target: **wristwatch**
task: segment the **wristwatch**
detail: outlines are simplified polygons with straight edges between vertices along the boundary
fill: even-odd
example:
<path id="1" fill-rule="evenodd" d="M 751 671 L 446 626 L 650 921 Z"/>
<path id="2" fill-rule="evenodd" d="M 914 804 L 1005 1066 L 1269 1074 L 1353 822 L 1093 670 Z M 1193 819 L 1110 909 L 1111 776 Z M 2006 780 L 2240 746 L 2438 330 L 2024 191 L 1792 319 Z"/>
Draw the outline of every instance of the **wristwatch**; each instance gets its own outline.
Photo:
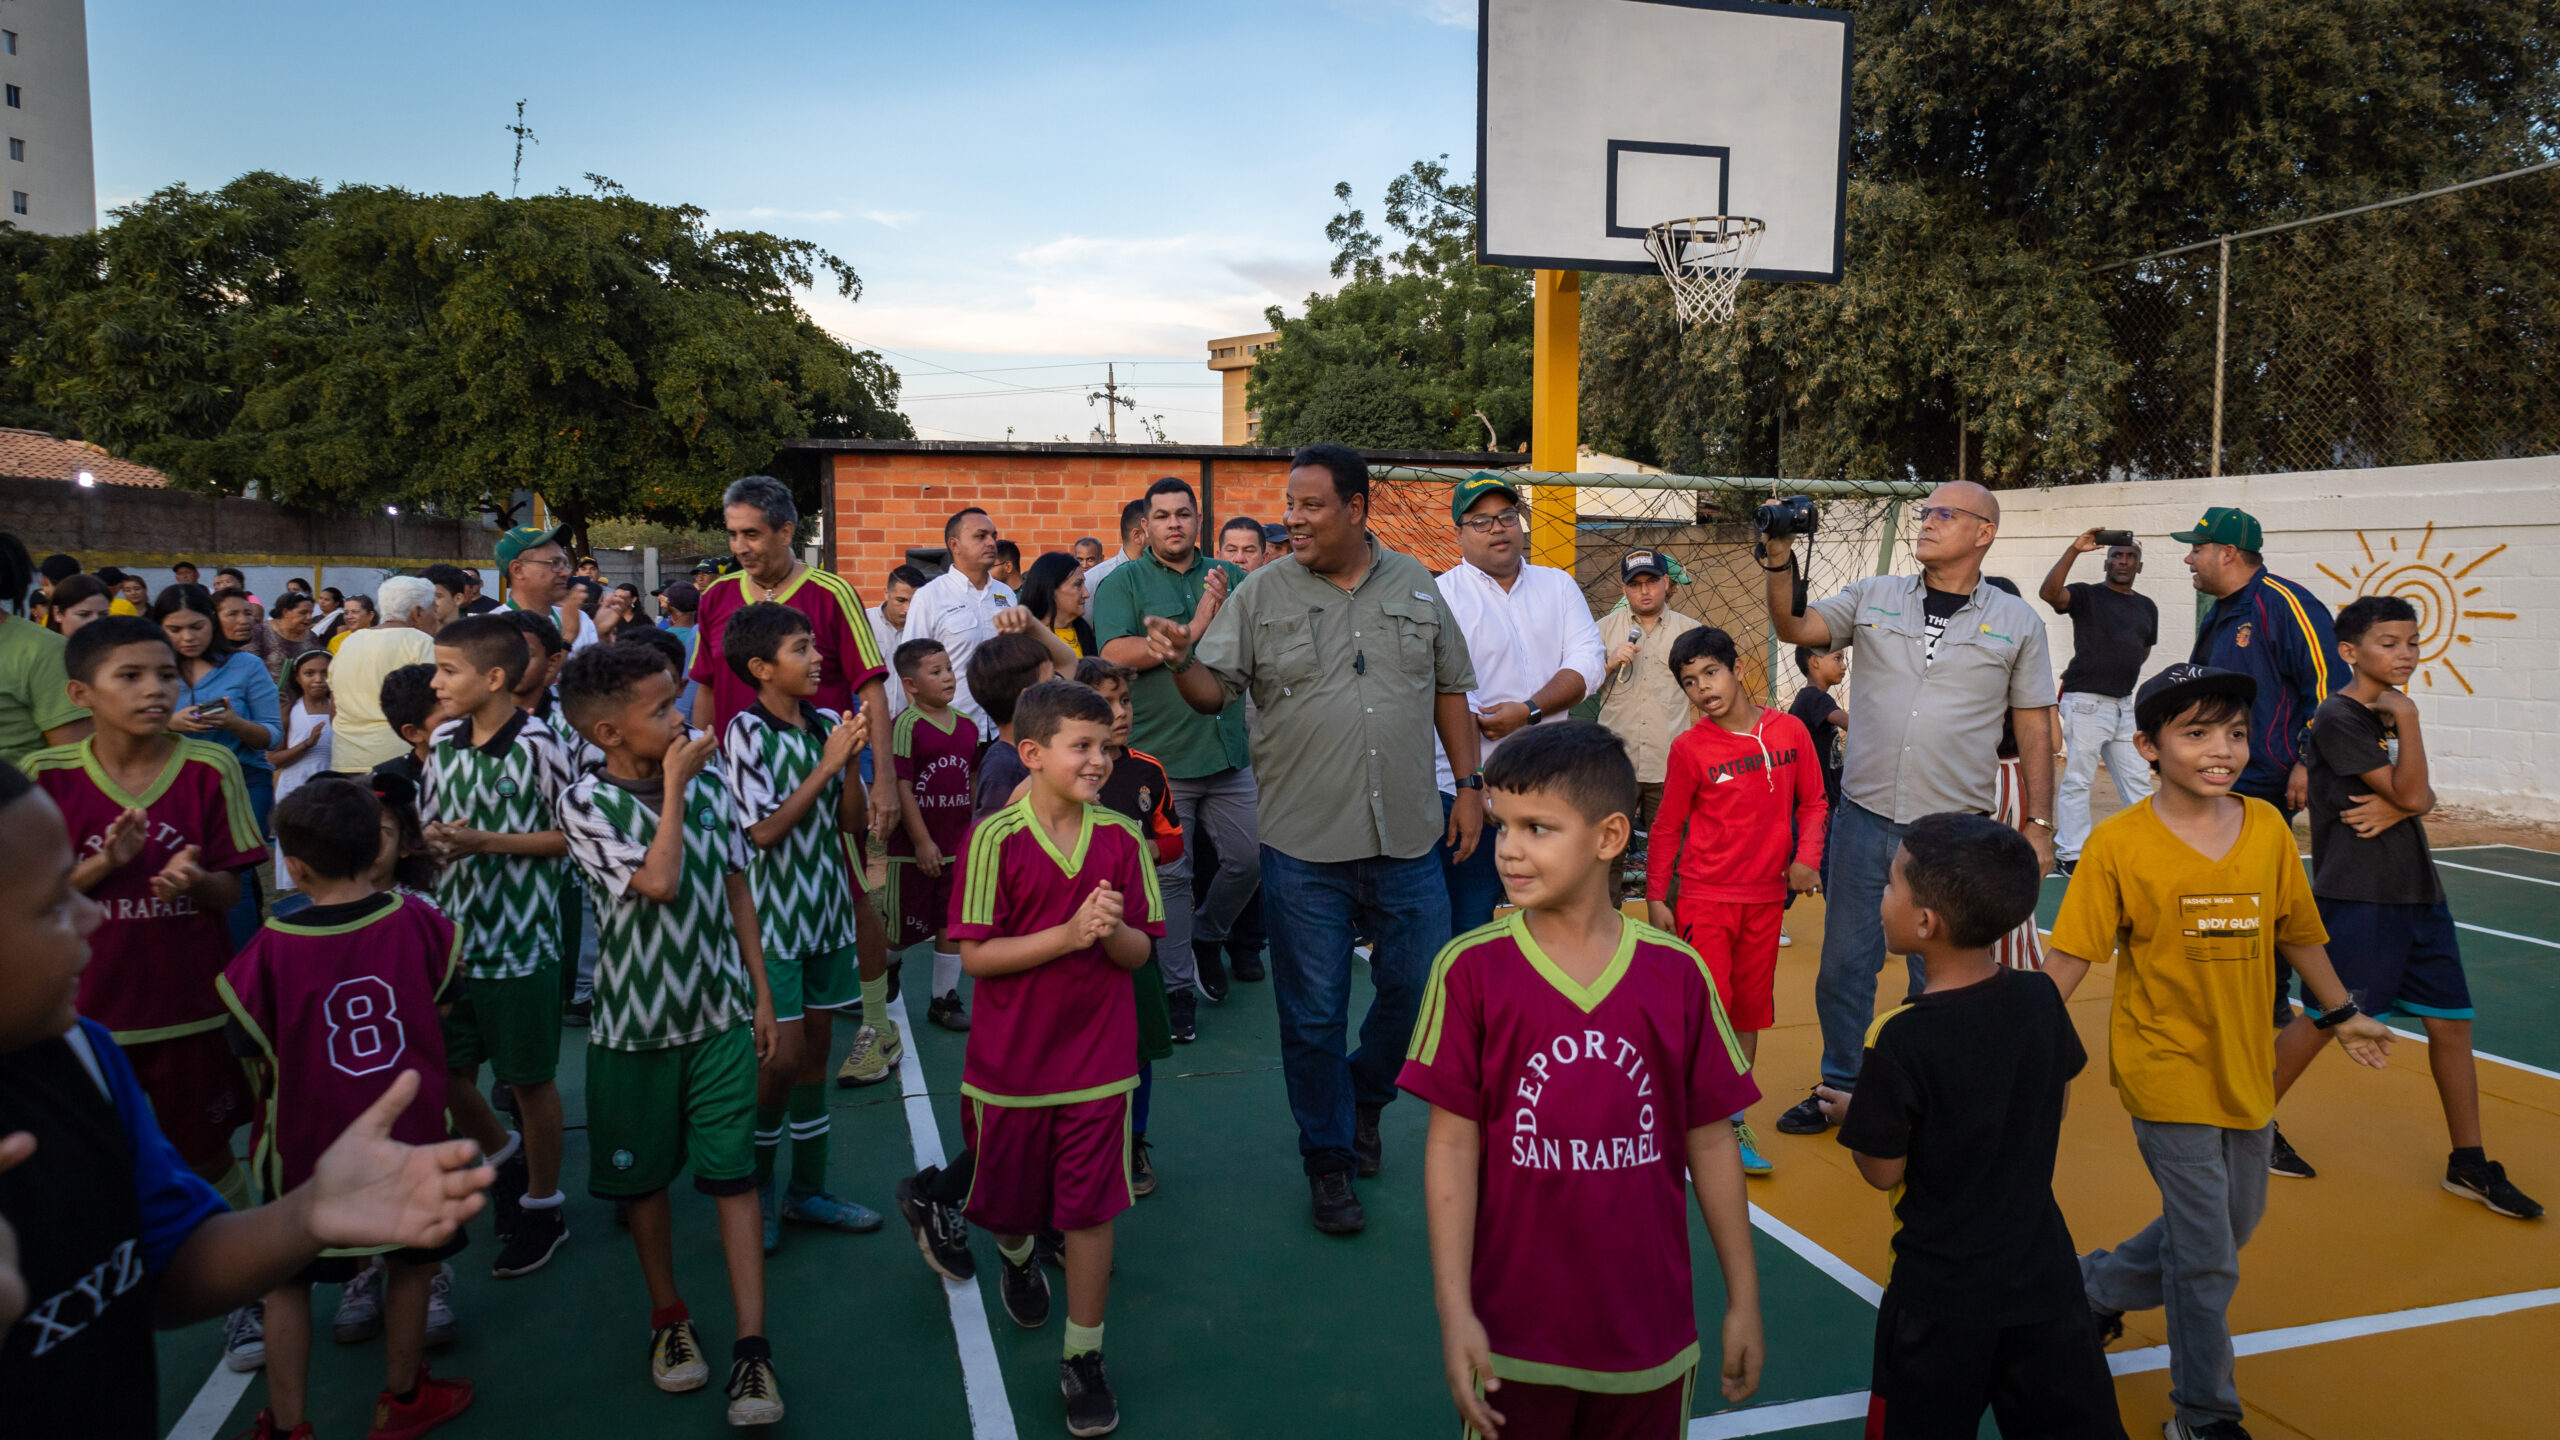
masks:
<path id="1" fill-rule="evenodd" d="M 1481 771 L 1479 773 L 1456 778 L 1453 783 L 1456 790 L 1482 789 L 1484 783 Z"/>
<path id="2" fill-rule="evenodd" d="M 1526 723 L 1530 725 L 1541 723 L 1546 713 L 1534 702 L 1527 702 L 1528 717 Z"/>
<path id="3" fill-rule="evenodd" d="M 2049 832 L 2056 831 L 2056 826 L 2052 820 L 2042 817 L 2026 817 L 2025 823 L 2042 827 Z"/>

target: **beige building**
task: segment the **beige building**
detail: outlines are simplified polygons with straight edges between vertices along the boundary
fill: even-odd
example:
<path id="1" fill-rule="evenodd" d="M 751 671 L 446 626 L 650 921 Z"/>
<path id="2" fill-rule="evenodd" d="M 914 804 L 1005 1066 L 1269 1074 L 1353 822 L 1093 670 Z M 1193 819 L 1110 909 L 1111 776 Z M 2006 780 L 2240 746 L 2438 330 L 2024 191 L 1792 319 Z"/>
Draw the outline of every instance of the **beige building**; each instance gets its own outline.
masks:
<path id="1" fill-rule="evenodd" d="M 0 107 L 0 129 L 5 129 L 6 152 L 0 159 L 0 218 L 27 231 L 67 235 L 97 228 L 84 0 L 0 0 L 0 81 L 5 83 L 5 107 Z"/>
<path id="2" fill-rule="evenodd" d="M 1277 330 L 1209 340 L 1209 368 L 1222 375 L 1222 445 L 1258 445 L 1259 413 L 1247 408 L 1247 380 L 1261 353 L 1275 345 L 1279 337 Z"/>

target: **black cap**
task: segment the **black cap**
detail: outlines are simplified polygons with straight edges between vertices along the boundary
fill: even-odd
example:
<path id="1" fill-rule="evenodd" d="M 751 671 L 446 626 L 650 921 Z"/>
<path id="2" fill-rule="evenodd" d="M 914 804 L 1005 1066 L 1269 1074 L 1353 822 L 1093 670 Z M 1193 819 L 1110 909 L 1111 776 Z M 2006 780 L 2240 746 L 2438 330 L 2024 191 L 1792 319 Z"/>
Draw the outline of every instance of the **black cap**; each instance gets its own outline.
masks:
<path id="1" fill-rule="evenodd" d="M 2258 685 L 2253 677 L 2239 672 L 2187 663 L 2172 665 L 2140 686 L 2136 698 L 2136 726 L 2149 733 L 2199 700 L 2216 696 L 2231 695 L 2246 704 L 2253 703 Z"/>
<path id="2" fill-rule="evenodd" d="M 1623 558 L 1621 564 L 1621 582 L 1647 575 L 1664 578 L 1670 573 L 1666 559 L 1657 551 L 1649 549 L 1639 549 L 1628 552 Z"/>
<path id="3" fill-rule="evenodd" d="M 1278 522 L 1268 522 L 1261 527 L 1263 539 L 1266 545 L 1283 546 L 1288 545 L 1289 535 L 1286 525 Z"/>

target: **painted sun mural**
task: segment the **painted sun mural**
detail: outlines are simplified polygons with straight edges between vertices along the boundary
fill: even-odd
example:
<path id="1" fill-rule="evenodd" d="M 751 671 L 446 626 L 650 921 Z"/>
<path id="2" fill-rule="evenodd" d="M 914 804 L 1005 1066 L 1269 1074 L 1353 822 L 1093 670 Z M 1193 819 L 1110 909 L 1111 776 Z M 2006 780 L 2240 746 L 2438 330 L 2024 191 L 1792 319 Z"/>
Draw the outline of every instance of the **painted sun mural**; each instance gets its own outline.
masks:
<path id="1" fill-rule="evenodd" d="M 2379 553 L 2365 531 L 2356 532 L 2367 562 L 2344 576 L 2324 563 L 2316 567 L 2353 597 L 2386 593 L 2409 601 L 2419 616 L 2420 656 L 2418 675 L 2424 687 L 2435 688 L 2437 669 L 2443 670 L 2467 695 L 2475 692 L 2460 668 L 2461 648 L 2473 644 L 2471 621 L 2515 621 L 2516 612 L 2478 608 L 2486 583 L 2471 583 L 2472 574 L 2508 547 L 2503 542 L 2464 561 L 2451 547 L 2432 554 L 2435 525 L 2431 522 L 2404 553 L 2401 535 L 2387 535 Z"/>

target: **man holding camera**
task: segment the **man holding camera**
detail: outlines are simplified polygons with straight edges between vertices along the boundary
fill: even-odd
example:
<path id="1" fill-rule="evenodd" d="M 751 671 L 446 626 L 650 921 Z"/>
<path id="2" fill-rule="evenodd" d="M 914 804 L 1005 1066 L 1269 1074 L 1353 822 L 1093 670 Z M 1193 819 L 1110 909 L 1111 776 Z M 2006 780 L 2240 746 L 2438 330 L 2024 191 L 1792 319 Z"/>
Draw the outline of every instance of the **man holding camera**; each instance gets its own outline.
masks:
<path id="1" fill-rule="evenodd" d="M 2014 721 L 2025 793 L 2021 830 L 2047 870 L 2053 860 L 2053 679 L 2042 620 L 2024 600 L 1983 580 L 1982 563 L 1998 529 L 1999 502 L 1979 484 L 1961 481 L 1937 487 L 1919 511 L 1918 576 L 1871 576 L 1799 612 L 1793 542 L 1814 532 L 1814 508 L 1800 496 L 1768 503 L 1757 514 L 1768 609 L 1778 640 L 1828 653 L 1857 646 L 1857 722 L 1846 731 L 1841 806 L 1832 814 L 1825 934 L 1815 998 L 1823 1039 L 1821 1083 L 1838 1090 L 1854 1089 L 1886 947 L 1879 908 L 1904 827 L 1932 812 L 1993 812 L 2003 721 Z M 1784 1134 L 1817 1134 L 1829 1126 L 1818 1100 L 1809 1096 L 1777 1121 Z M 1911 962 L 1913 991 L 1924 982 L 1916 957 Z"/>
<path id="2" fill-rule="evenodd" d="M 2068 754 L 2059 790 L 2055 851 L 2058 871 L 2069 876 L 2092 827 L 2090 797 L 2099 764 L 2103 758 L 2124 805 L 2136 804 L 2152 792 L 2152 774 L 2135 749 L 2134 687 L 2159 633 L 2157 604 L 2133 588 L 2142 566 L 2142 549 L 2129 531 L 2092 528 L 2074 539 L 2049 572 L 2038 594 L 2047 605 L 2073 622 L 2074 653 L 2061 678 L 2059 717 Z M 2065 583 L 2078 556 L 2103 547 L 2106 551 L 2104 584 Z"/>

